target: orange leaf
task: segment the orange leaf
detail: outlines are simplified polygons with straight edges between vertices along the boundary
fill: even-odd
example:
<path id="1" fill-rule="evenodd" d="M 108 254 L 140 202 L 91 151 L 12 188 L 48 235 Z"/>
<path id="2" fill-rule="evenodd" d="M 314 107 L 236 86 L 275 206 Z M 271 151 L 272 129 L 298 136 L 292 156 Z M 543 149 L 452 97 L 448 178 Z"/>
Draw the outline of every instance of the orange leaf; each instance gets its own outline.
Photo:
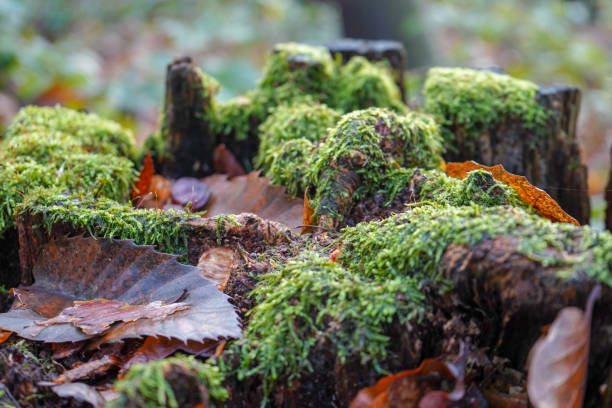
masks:
<path id="1" fill-rule="evenodd" d="M 133 200 L 139 197 L 143 197 L 147 193 L 150 191 L 151 181 L 153 176 L 155 172 L 152 159 L 148 150 L 143 161 L 143 166 L 139 178 L 136 182 L 132 191 L 131 198 Z"/>
<path id="2" fill-rule="evenodd" d="M 310 202 L 308 198 L 307 193 L 304 193 L 303 222 L 301 233 L 309 233 L 313 231 L 312 225 L 314 225 L 314 208 L 310 207 Z"/>
<path id="3" fill-rule="evenodd" d="M 530 401 L 537 408 L 580 408 L 583 401 L 586 383 L 589 349 L 592 308 L 601 291 L 601 286 L 597 285 L 590 293 L 585 312 L 575 307 L 566 307 L 561 310 L 552 324 L 548 333 L 545 337 L 538 340 L 531 350 L 527 383 L 527 388 Z"/>
<path id="4" fill-rule="evenodd" d="M 259 172 L 252 172 L 247 175 L 235 177 L 230 180 L 227 175 L 221 175 L 217 174 L 207 177 L 202 180 L 210 189 L 212 194 L 210 200 L 205 208 L 207 217 L 223 214 L 253 213 L 263 218 L 281 223 L 291 228 L 301 225 L 303 216 L 303 200 L 289 197 L 285 192 L 285 188 L 270 184 L 267 178 L 259 176 Z"/>
<path id="5" fill-rule="evenodd" d="M 549 219 L 554 222 L 564 222 L 579 225 L 578 221 L 565 212 L 546 192 L 530 184 L 528 180 L 522 176 L 515 175 L 506 171 L 501 164 L 490 166 L 485 166 L 472 161 L 467 161 L 460 163 L 456 163 L 452 162 L 445 165 L 445 171 L 449 176 L 462 179 L 466 177 L 468 172 L 475 170 L 482 169 L 490 172 L 496 180 L 506 183 L 514 188 L 523 201 L 531 205 L 540 215 Z"/>
<path id="6" fill-rule="evenodd" d="M 0 330 L 0 344 L 4 343 L 11 335 L 12 333 L 13 332 L 9 331 Z"/>

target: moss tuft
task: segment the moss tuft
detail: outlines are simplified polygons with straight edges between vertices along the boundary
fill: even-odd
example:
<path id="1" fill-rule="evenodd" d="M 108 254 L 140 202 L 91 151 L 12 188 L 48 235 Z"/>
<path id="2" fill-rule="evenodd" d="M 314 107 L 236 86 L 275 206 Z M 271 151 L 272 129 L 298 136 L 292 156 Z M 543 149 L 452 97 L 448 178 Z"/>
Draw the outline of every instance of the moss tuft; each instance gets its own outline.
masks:
<path id="1" fill-rule="evenodd" d="M 165 375 L 170 373 L 174 365 L 178 367 L 185 373 L 193 375 L 201 385 L 205 387 L 210 398 L 211 407 L 222 406 L 222 402 L 229 398 L 228 391 L 221 385 L 223 377 L 218 368 L 208 363 L 201 363 L 193 357 L 178 356 L 146 364 L 135 364 L 127 373 L 123 379 L 115 383 L 115 388 L 120 394 L 119 398 L 108 406 L 113 407 L 122 407 L 129 403 L 130 406 L 136 406 L 154 408 L 179 408 L 178 399 L 171 385 L 165 380 Z"/>
<path id="2" fill-rule="evenodd" d="M 476 151 L 477 138 L 482 132 L 513 116 L 520 118 L 526 129 L 537 132 L 544 126 L 548 116 L 547 111 L 536 102 L 538 87 L 533 83 L 488 71 L 457 68 L 431 68 L 427 76 L 424 91 L 426 100 L 425 111 L 435 116 L 442 126 L 442 132 L 447 148 L 451 149 L 456 142 L 455 131 L 462 132 L 462 143 L 473 155 Z"/>
<path id="3" fill-rule="evenodd" d="M 314 209 L 315 215 L 329 215 L 340 220 L 349 208 L 340 208 L 338 195 L 349 195 L 344 198 L 354 202 L 380 189 L 386 174 L 397 168 L 404 167 L 436 167 L 441 161 L 439 154 L 441 149 L 437 126 L 429 116 L 411 112 L 406 115 L 400 115 L 384 109 L 372 108 L 353 112 L 342 117 L 327 139 L 320 145 L 307 174 L 308 185 L 313 187 L 314 197 L 311 203 Z M 347 191 L 343 180 L 338 180 L 339 169 L 356 174 L 359 179 L 355 191 Z"/>
<path id="4" fill-rule="evenodd" d="M 334 91 L 330 105 L 344 112 L 350 112 L 356 110 L 372 107 L 388 108 L 401 113 L 405 112 L 406 108 L 401 99 L 400 91 L 393 79 L 391 72 L 387 65 L 383 63 L 372 63 L 363 57 L 357 56 L 350 59 L 345 65 L 341 66 L 334 87 Z"/>
<path id="5" fill-rule="evenodd" d="M 310 141 L 304 138 L 301 138 L 293 140 L 287 141 L 277 148 L 269 151 L 264 165 L 269 164 L 269 168 L 265 174 L 270 177 L 270 183 L 285 186 L 287 194 L 294 197 L 302 196 L 306 188 L 306 172 L 310 165 L 310 160 L 316 149 L 315 145 Z"/>

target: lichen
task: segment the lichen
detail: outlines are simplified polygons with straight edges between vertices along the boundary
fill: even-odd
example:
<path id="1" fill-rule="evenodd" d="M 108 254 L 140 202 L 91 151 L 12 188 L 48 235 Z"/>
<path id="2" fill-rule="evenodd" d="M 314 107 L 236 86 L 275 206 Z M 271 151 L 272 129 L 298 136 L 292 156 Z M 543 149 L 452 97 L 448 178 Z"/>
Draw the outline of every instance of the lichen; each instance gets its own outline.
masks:
<path id="1" fill-rule="evenodd" d="M 536 100 L 538 87 L 533 83 L 488 71 L 457 68 L 431 68 L 427 76 L 424 91 L 426 100 L 425 111 L 435 116 L 442 126 L 442 134 L 445 140 L 445 145 L 451 152 L 456 144 L 456 132 L 462 132 L 462 150 L 471 155 L 475 154 L 478 135 L 504 120 L 513 117 L 519 118 L 525 129 L 537 135 L 547 120 L 548 113 Z"/>
<path id="2" fill-rule="evenodd" d="M 405 112 L 406 108 L 401 99 L 400 91 L 396 84 L 386 63 L 374 63 L 361 56 L 354 56 L 347 63 L 339 68 L 339 73 L 335 79 L 334 88 L 330 105 L 341 111 L 346 112 L 373 107 L 388 108 L 401 113 Z"/>
<path id="3" fill-rule="evenodd" d="M 115 383 L 115 388 L 120 394 L 118 399 L 111 403 L 110 407 L 122 407 L 129 402 L 131 406 L 155 408 L 178 408 L 177 397 L 170 384 L 166 381 L 164 374 L 171 369 L 171 366 L 178 366 L 187 373 L 191 373 L 198 381 L 201 386 L 205 387 L 210 398 L 209 402 L 213 407 L 222 406 L 223 402 L 229 398 L 228 391 L 221 385 L 223 377 L 217 366 L 200 362 L 193 357 L 182 356 L 178 356 L 146 364 L 136 364 L 130 368 L 122 380 Z"/>
<path id="4" fill-rule="evenodd" d="M 381 184 L 385 179 L 385 174 L 399 167 L 415 167 L 434 168 L 440 163 L 441 146 L 437 126 L 429 116 L 413 112 L 401 116 L 385 109 L 371 108 L 344 115 L 325 141 L 319 146 L 306 177 L 309 187 L 312 186 L 314 196 L 311 202 L 316 217 L 324 214 L 340 220 L 349 208 L 343 208 L 338 199 L 339 195 L 350 201 L 357 201 L 381 188 Z M 347 191 L 342 180 L 338 180 L 339 169 L 356 174 L 358 178 L 358 185 L 354 191 Z"/>

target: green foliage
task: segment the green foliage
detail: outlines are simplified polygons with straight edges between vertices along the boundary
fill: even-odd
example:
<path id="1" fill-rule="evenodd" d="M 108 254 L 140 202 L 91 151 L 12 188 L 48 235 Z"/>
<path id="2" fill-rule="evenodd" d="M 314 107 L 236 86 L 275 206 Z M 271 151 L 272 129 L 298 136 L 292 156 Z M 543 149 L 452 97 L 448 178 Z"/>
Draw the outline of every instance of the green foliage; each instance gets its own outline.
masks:
<path id="1" fill-rule="evenodd" d="M 334 86 L 335 90 L 329 105 L 341 111 L 346 112 L 373 107 L 388 108 L 401 113 L 406 111 L 406 106 L 402 103 L 399 89 L 396 84 L 387 65 L 383 63 L 372 63 L 363 57 L 355 56 L 344 65 L 340 67 Z"/>
<path id="2" fill-rule="evenodd" d="M 177 356 L 145 364 L 136 364 L 131 367 L 123 379 L 115 383 L 115 388 L 120 394 L 119 398 L 109 406 L 120 408 L 129 402 L 133 406 L 152 408 L 179 408 L 175 394 L 173 390 L 164 377 L 165 373 L 172 369 L 172 366 L 177 366 L 196 377 L 201 385 L 206 388 L 213 407 L 222 405 L 221 403 L 229 398 L 229 394 L 222 384 L 223 377 L 218 368 L 208 363 L 201 363 L 192 356 L 182 356 Z"/>
<path id="3" fill-rule="evenodd" d="M 382 276 L 421 273 L 420 283 L 433 285 L 440 281 L 442 272 L 440 260 L 447 246 L 453 244 L 475 245 L 485 240 L 505 235 L 517 236 L 519 252 L 545 266 L 557 267 L 559 276 L 568 277 L 585 275 L 595 280 L 612 286 L 612 236 L 609 232 L 597 233 L 587 226 L 580 227 L 565 223 L 554 223 L 540 216 L 516 207 L 500 206 L 487 207 L 471 204 L 463 207 L 423 205 L 378 222 L 364 223 L 346 229 L 342 237 L 343 247 L 340 260 L 352 272 L 372 276 Z"/>
<path id="4" fill-rule="evenodd" d="M 41 216 L 43 226 L 50 230 L 52 226 L 58 223 L 67 223 L 78 229 L 86 229 L 92 236 L 119 239 L 132 239 L 138 245 L 156 245 L 159 251 L 185 256 L 187 252 L 188 231 L 192 228 L 187 223 L 190 217 L 187 212 L 172 210 L 167 211 L 161 210 L 135 209 L 129 204 L 120 203 L 104 197 L 96 198 L 87 193 L 79 194 L 67 194 L 57 189 L 40 189 L 31 192 L 23 201 L 16 211 L 18 215 L 32 214 Z"/>
<path id="5" fill-rule="evenodd" d="M 232 135 L 238 140 L 246 140 L 255 127 L 265 119 L 270 107 L 270 101 L 266 95 L 258 90 L 252 90 L 241 96 L 232 99 L 226 103 L 217 105 L 215 111 L 211 113 L 212 122 L 211 120 L 212 127 L 217 135 Z"/>
<path id="6" fill-rule="evenodd" d="M 435 116 L 442 126 L 442 134 L 445 140 L 445 146 L 451 149 L 455 141 L 455 131 L 464 133 L 466 141 L 472 141 L 472 152 L 476 151 L 475 145 L 480 133 L 513 116 L 520 118 L 524 126 L 535 133 L 545 124 L 548 113 L 536 102 L 537 84 L 488 71 L 457 68 L 433 68 L 429 71 L 425 84 L 424 92 L 426 98 L 425 111 Z"/>
<path id="7" fill-rule="evenodd" d="M 373 362 L 375 366 L 387 353 L 386 349 L 389 339 L 384 332 L 384 327 L 395 319 L 404 322 L 421 315 L 425 308 L 424 298 L 417 285 L 418 277 L 411 276 L 371 278 L 359 273 L 354 273 L 315 253 L 307 252 L 289 262 L 280 270 L 259 277 L 260 281 L 253 293 L 258 303 L 250 313 L 249 324 L 244 334 L 244 339 L 234 344 L 231 351 L 240 355 L 240 366 L 237 371 L 238 379 L 261 374 L 265 393 L 269 394 L 276 383 L 290 384 L 306 373 L 313 371 L 309 358 L 316 345 L 329 342 L 343 362 L 350 356 L 360 356 L 363 363 Z"/>
<path id="8" fill-rule="evenodd" d="M 338 184 L 337 175 L 338 169 L 343 168 L 352 170 L 359 176 L 360 184 L 352 196 L 355 201 L 381 188 L 381 184 L 385 179 L 385 174 L 399 167 L 420 167 L 431 168 L 437 166 L 440 162 L 441 145 L 436 124 L 429 116 L 412 112 L 402 116 L 384 109 L 372 108 L 366 110 L 356 111 L 343 116 L 326 140 L 319 146 L 307 174 L 308 184 L 314 187 L 315 193 L 311 203 L 316 215 L 327 214 L 342 218 L 341 209 L 337 208 L 337 197 L 344 188 Z"/>

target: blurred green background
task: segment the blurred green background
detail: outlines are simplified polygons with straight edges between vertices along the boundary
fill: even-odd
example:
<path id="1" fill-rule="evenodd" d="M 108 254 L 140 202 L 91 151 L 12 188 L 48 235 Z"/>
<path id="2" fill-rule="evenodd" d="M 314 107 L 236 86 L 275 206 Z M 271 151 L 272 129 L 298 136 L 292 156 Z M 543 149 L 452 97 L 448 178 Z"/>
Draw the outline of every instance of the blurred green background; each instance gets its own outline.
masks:
<path id="1" fill-rule="evenodd" d="M 188 0 L 179 2 L 162 0 L 100 1 L 72 0 L 0 0 L 0 128 L 8 123 L 19 107 L 25 104 L 63 104 L 74 108 L 90 110 L 115 119 L 132 128 L 140 141 L 156 128 L 163 95 L 165 66 L 173 57 L 189 54 L 207 72 L 216 77 L 223 86 L 220 97 L 225 100 L 254 86 L 267 51 L 275 42 L 294 41 L 316 44 L 347 36 L 367 38 L 389 38 L 403 41 L 408 50 L 408 66 L 419 72 L 432 65 L 480 67 L 497 66 L 514 76 L 542 84 L 563 83 L 581 86 L 584 90 L 583 105 L 579 123 L 579 137 L 584 160 L 590 167 L 589 182 L 595 213 L 603 210 L 601 195 L 607 181 L 612 133 L 612 0 L 567 1 L 563 0 L 460 0 L 456 1 L 334 0 L 319 1 L 293 0 Z"/>

